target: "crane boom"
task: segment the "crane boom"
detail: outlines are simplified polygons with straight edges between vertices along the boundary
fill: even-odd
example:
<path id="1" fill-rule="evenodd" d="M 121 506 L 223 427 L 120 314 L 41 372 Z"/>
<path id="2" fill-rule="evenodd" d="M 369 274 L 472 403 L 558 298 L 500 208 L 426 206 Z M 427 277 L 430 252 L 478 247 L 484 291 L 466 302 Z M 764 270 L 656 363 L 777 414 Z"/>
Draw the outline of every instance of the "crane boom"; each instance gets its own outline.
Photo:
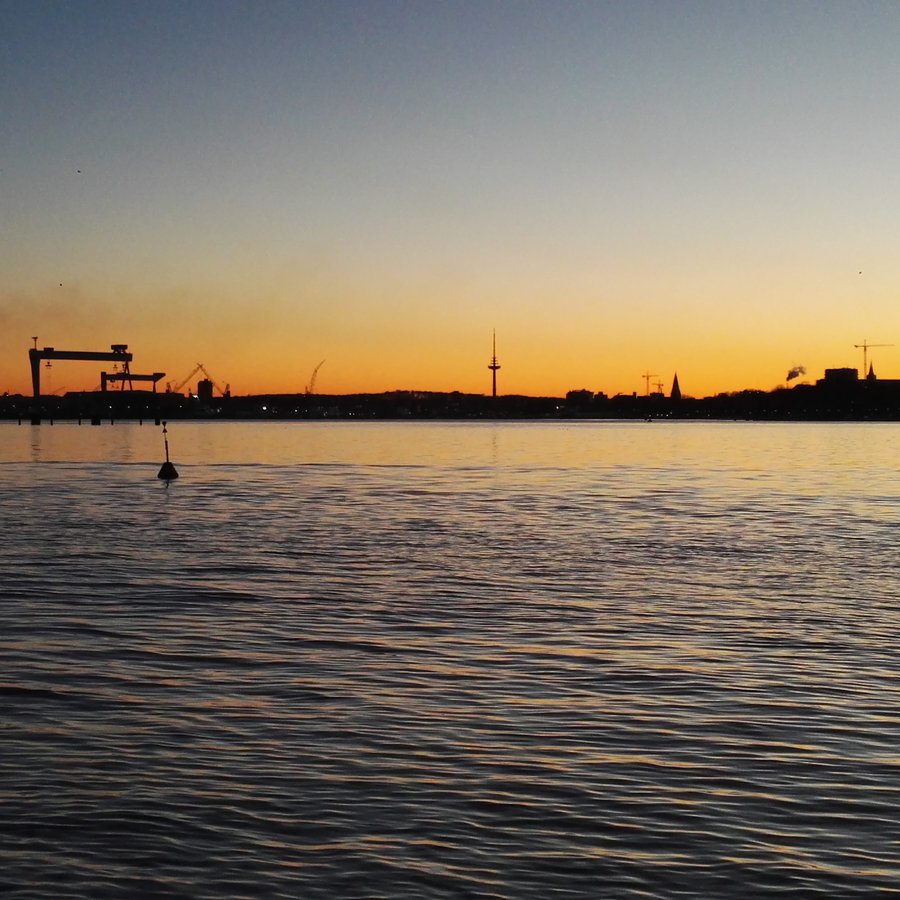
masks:
<path id="1" fill-rule="evenodd" d="M 868 364 L 868 349 L 875 347 L 891 347 L 895 345 L 891 344 L 876 344 L 868 343 L 865 338 L 861 344 L 854 344 L 854 348 L 861 349 L 863 350 L 863 359 L 864 357 L 863 372 L 862 374 L 865 379 L 867 374 Z"/>
<path id="2" fill-rule="evenodd" d="M 209 371 L 205 367 L 202 363 L 198 363 L 198 369 L 203 372 L 206 377 L 222 396 L 227 396 L 230 391 L 230 385 L 226 385 L 224 389 L 223 389 Z"/>
<path id="3" fill-rule="evenodd" d="M 200 364 L 198 363 L 191 371 L 188 375 L 178 382 L 174 387 L 167 385 L 167 392 L 180 393 L 184 387 L 194 376 L 200 369 Z"/>
<path id="4" fill-rule="evenodd" d="M 179 393 L 197 373 L 202 372 L 203 374 L 223 397 L 229 396 L 230 392 L 230 385 L 226 384 L 224 389 L 220 386 L 203 364 L 198 362 L 188 375 L 180 381 L 173 387 L 167 385 L 167 392 Z"/>
<path id="5" fill-rule="evenodd" d="M 308 395 L 313 394 L 315 390 L 316 378 L 319 370 L 325 361 L 324 359 L 318 363 L 313 370 L 309 383 L 304 391 Z"/>

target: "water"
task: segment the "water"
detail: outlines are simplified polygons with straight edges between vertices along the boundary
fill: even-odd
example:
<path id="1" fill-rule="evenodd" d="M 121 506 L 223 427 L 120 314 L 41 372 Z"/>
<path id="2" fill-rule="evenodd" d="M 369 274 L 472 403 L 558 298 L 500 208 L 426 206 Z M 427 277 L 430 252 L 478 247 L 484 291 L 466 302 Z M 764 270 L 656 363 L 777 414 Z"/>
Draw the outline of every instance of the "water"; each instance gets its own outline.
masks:
<path id="1" fill-rule="evenodd" d="M 163 437 L 153 426 L 0 425 L 0 892 L 14 898 L 227 897 L 859 897 L 900 890 L 900 574 L 895 547 L 900 519 L 900 425 L 701 423 L 178 423 L 170 427 L 172 457 L 182 477 L 168 487 L 157 480 Z"/>

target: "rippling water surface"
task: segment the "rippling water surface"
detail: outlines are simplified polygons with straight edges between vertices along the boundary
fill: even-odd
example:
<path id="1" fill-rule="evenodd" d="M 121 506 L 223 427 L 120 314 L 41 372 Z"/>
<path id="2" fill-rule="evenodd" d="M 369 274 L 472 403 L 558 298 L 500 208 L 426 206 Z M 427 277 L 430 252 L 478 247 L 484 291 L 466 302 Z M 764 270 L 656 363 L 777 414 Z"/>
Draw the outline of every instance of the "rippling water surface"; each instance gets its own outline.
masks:
<path id="1" fill-rule="evenodd" d="M 875 424 L 605 423 L 235 423 L 173 424 L 169 438 L 181 479 L 167 487 L 156 479 L 163 438 L 154 426 L 0 425 L 0 893 L 13 898 L 222 897 L 861 897 L 900 889 L 900 581 L 898 569 L 900 426 Z"/>

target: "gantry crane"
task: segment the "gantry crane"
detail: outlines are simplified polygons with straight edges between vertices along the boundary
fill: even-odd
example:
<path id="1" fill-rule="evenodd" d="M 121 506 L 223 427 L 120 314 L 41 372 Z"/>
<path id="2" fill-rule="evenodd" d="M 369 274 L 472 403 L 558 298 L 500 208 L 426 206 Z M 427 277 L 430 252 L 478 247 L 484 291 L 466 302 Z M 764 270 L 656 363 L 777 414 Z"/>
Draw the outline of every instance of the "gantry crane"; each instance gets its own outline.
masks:
<path id="1" fill-rule="evenodd" d="M 157 372 L 150 374 L 140 374 L 123 371 L 116 371 L 109 373 L 102 371 L 99 390 L 103 392 L 107 392 L 109 383 L 121 382 L 121 391 L 124 391 L 126 382 L 129 384 L 129 389 L 134 391 L 133 384 L 134 381 L 143 382 L 152 382 L 152 392 L 156 394 L 156 385 L 164 376 L 165 372 Z"/>
<path id="2" fill-rule="evenodd" d="M 37 348 L 37 337 L 32 337 L 35 345 L 29 352 L 34 398 L 40 397 L 40 364 L 42 360 L 47 360 L 47 366 L 51 365 L 48 360 L 55 359 L 89 361 L 110 361 L 122 364 L 123 372 L 126 377 L 130 374 L 129 365 L 133 358 L 132 354 L 128 352 L 126 344 L 112 344 L 110 352 L 80 351 L 73 351 L 57 350 L 52 347 Z"/>

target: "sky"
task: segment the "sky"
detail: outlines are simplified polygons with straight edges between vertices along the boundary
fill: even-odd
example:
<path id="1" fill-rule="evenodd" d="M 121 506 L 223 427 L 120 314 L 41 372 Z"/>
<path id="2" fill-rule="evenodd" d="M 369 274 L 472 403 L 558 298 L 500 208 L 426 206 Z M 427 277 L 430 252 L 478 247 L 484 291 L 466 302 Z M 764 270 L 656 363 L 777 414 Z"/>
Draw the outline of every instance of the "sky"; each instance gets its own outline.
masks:
<path id="1" fill-rule="evenodd" d="M 236 394 L 303 391 L 319 361 L 316 389 L 324 394 L 403 389 L 488 393 L 492 330 L 497 329 L 498 392 L 559 396 L 572 389 L 630 393 L 660 383 L 667 392 L 675 372 L 686 395 L 777 387 L 796 365 L 813 381 L 828 367 L 863 366 L 861 342 L 891 345 L 868 351 L 878 376 L 900 378 L 900 4 L 874 2 L 686 2 L 523 0 L 320 0 L 0 1 L 0 391 L 30 393 L 29 347 L 104 351 L 113 343 L 128 343 L 135 372 L 163 371 L 174 386 L 200 364 Z M 47 392 L 96 388 L 102 363 L 58 362 L 42 378 Z"/>

